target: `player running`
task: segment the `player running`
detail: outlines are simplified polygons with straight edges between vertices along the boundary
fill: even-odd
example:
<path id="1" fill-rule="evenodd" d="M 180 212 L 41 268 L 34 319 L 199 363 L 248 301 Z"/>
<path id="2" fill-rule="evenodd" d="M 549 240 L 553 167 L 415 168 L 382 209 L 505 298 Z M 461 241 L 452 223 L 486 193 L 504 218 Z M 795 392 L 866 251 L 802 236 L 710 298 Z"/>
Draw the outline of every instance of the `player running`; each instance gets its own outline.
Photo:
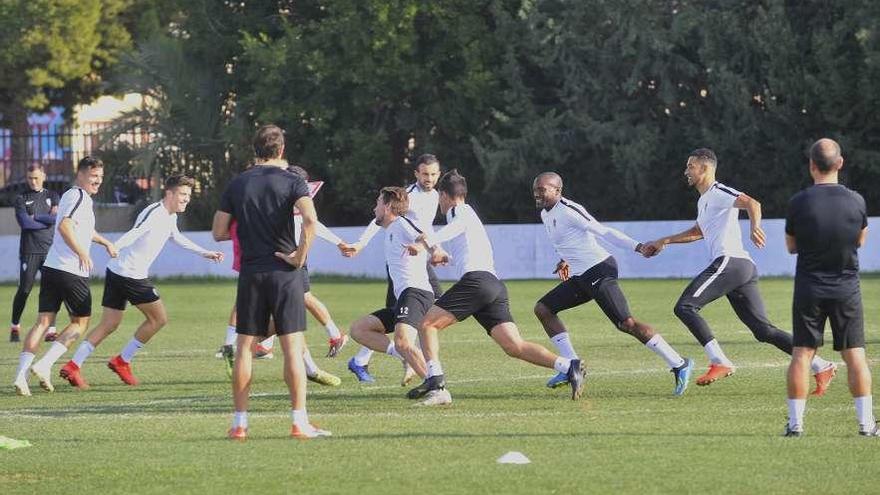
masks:
<path id="1" fill-rule="evenodd" d="M 758 288 L 758 276 L 756 266 L 743 246 L 738 218 L 739 210 L 746 210 L 750 221 L 750 238 L 757 248 L 764 248 L 765 235 L 761 227 L 761 205 L 756 199 L 716 181 L 717 157 L 711 149 L 699 148 L 690 153 L 684 173 L 688 184 L 701 193 L 697 205 L 697 220 L 695 225 L 686 231 L 650 242 L 648 246 L 653 250 L 650 255 L 656 255 L 668 244 L 693 242 L 705 238 L 713 261 L 707 268 L 691 281 L 674 307 L 675 315 L 685 324 L 704 349 L 710 363 L 708 371 L 697 379 L 697 385 L 704 386 L 735 373 L 735 366 L 722 350 L 706 321 L 698 314 L 703 307 L 725 295 L 737 316 L 751 331 L 758 341 L 769 343 L 788 354 L 792 354 L 792 335 L 777 328 L 767 318 L 763 301 Z M 810 364 L 817 383 L 813 395 L 823 395 L 836 372 L 836 365 L 815 355 Z"/>
<path id="2" fill-rule="evenodd" d="M 446 243 L 451 260 L 460 278 L 454 285 L 437 300 L 427 313 L 419 329 L 420 344 L 426 360 L 427 378 L 421 385 L 409 391 L 408 399 L 424 398 L 423 405 L 440 405 L 452 403 L 452 398 L 445 386 L 445 375 L 440 361 L 438 332 L 473 315 L 491 338 L 510 356 L 540 366 L 553 369 L 566 376 L 572 388 L 572 400 L 579 399 L 584 385 L 584 376 L 579 360 L 557 356 L 538 344 L 523 340 L 510 312 L 507 288 L 497 277 L 494 267 L 493 249 L 482 223 L 476 213 L 465 201 L 467 193 L 467 180 L 454 169 L 443 175 L 438 184 L 440 210 L 446 215 L 447 225 L 435 233 L 425 233 L 418 237 L 419 242 L 430 248 Z M 418 252 L 420 246 L 414 244 L 413 251 Z"/>
<path id="3" fill-rule="evenodd" d="M 548 335 L 562 356 L 571 359 L 579 359 L 572 345 L 567 328 L 558 316 L 559 312 L 576 307 L 594 300 L 617 329 L 634 337 L 664 360 L 670 368 L 675 380 L 673 395 L 680 396 L 686 391 L 693 368 L 693 361 L 682 357 L 650 325 L 634 318 L 629 309 L 627 301 L 618 284 L 618 272 L 616 260 L 597 242 L 598 238 L 618 248 L 645 254 L 645 246 L 619 231 L 601 224 L 580 205 L 562 196 L 563 185 L 562 178 L 554 172 L 544 172 L 536 177 L 533 183 L 533 196 L 549 238 L 561 259 L 556 268 L 562 282 L 540 299 L 535 305 L 534 312 Z M 547 387 L 554 388 L 564 385 L 568 379 L 567 375 L 560 373 L 548 380 Z"/>
<path id="4" fill-rule="evenodd" d="M 221 262 L 224 256 L 221 252 L 207 250 L 197 245 L 180 232 L 177 225 L 178 214 L 183 213 L 191 200 L 192 188 L 196 185 L 193 178 L 181 175 L 167 177 L 165 182 L 163 199 L 144 208 L 137 217 L 133 228 L 120 237 L 115 244 L 119 252 L 118 257 L 110 261 L 106 269 L 101 319 L 79 346 L 72 359 L 62 367 L 59 374 L 73 386 L 80 389 L 88 389 L 88 384 L 81 372 L 84 362 L 106 338 L 118 328 L 122 321 L 127 304 L 131 302 L 146 318 L 137 329 L 133 337 L 119 353 L 106 364 L 126 384 L 132 386 L 137 385 L 139 381 L 133 374 L 130 365 L 136 353 L 141 349 L 167 324 L 168 318 L 165 307 L 155 286 L 149 278 L 149 269 L 169 239 L 184 249 L 214 262 Z"/>

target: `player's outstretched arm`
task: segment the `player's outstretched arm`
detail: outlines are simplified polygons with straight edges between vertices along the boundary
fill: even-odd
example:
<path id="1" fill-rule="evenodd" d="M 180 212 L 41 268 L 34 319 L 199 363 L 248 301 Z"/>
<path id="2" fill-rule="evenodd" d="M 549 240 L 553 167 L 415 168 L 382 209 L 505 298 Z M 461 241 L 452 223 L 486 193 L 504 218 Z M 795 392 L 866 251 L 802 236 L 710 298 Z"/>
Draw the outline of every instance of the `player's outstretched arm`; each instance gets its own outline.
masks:
<path id="1" fill-rule="evenodd" d="M 745 209 L 750 219 L 750 238 L 756 247 L 763 248 L 766 243 L 766 237 L 764 232 L 761 227 L 762 211 L 760 202 L 744 193 L 741 193 L 734 202 L 734 207 L 741 209 Z"/>
<path id="2" fill-rule="evenodd" d="M 693 227 L 679 233 L 665 237 L 646 243 L 644 249 L 650 250 L 652 252 L 651 256 L 658 254 L 667 244 L 688 243 L 702 239 L 703 235 L 699 225 L 695 223 Z"/>
<path id="3" fill-rule="evenodd" d="M 171 240 L 181 247 L 202 257 L 218 262 L 223 261 L 223 253 L 218 251 L 210 251 L 203 248 L 181 233 L 177 225 L 175 224 L 172 229 L 171 236 Z"/>
<path id="4" fill-rule="evenodd" d="M 95 232 L 92 237 L 92 242 L 99 244 L 105 247 L 110 257 L 114 258 L 118 256 L 118 249 L 116 245 L 112 242 L 99 234 Z"/>

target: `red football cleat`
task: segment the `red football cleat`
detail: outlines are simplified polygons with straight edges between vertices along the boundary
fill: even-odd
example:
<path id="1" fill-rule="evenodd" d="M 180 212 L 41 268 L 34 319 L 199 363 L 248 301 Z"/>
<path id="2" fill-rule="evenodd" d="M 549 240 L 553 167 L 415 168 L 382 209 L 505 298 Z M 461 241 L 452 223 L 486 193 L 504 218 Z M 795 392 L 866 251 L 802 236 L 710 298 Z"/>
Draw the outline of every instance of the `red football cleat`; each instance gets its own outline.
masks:
<path id="1" fill-rule="evenodd" d="M 820 397 L 826 393 L 827 389 L 835 375 L 836 375 L 837 365 L 832 363 L 832 364 L 814 375 L 816 382 L 816 388 L 809 395 Z"/>
<path id="2" fill-rule="evenodd" d="M 227 435 L 230 440 L 238 441 L 242 442 L 247 440 L 247 428 L 241 427 L 236 427 L 229 429 Z"/>
<path id="3" fill-rule="evenodd" d="M 301 428 L 298 424 L 293 424 L 291 428 L 291 432 L 290 436 L 295 439 L 302 440 L 321 437 L 326 437 L 333 436 L 331 432 L 319 428 L 312 424 L 309 424 L 307 428 Z"/>
<path id="4" fill-rule="evenodd" d="M 704 386 L 708 385 L 722 378 L 724 378 L 733 374 L 735 370 L 733 367 L 723 365 L 715 363 L 711 363 L 707 372 L 701 376 L 697 378 L 696 383 L 697 385 Z"/>
<path id="5" fill-rule="evenodd" d="M 47 332 L 44 336 L 44 342 L 53 342 L 57 340 L 58 334 L 59 333 L 52 331 L 54 332 Z"/>
<path id="6" fill-rule="evenodd" d="M 108 368 L 118 375 L 121 380 L 128 385 L 135 386 L 140 382 L 134 376 L 131 371 L 130 364 L 124 361 L 118 354 L 107 363 Z"/>
<path id="7" fill-rule="evenodd" d="M 342 333 L 339 337 L 335 338 L 330 338 L 328 341 L 329 349 L 326 357 L 336 357 L 341 350 L 346 344 L 348 341 L 348 337 L 346 334 Z"/>
<path id="8" fill-rule="evenodd" d="M 89 388 L 88 384 L 82 376 L 80 372 L 80 367 L 72 360 L 66 363 L 60 370 L 59 375 L 70 383 L 70 385 L 82 390 Z"/>

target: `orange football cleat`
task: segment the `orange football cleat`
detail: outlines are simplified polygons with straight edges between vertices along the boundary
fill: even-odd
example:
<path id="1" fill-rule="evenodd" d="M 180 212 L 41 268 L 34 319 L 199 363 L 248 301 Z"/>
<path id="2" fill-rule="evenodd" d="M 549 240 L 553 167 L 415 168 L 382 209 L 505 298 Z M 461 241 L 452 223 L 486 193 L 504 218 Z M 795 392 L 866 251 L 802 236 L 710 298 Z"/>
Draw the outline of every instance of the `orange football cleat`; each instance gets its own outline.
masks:
<path id="1" fill-rule="evenodd" d="M 826 393 L 827 389 L 835 375 L 836 375 L 837 365 L 832 363 L 823 370 L 814 375 L 816 382 L 816 388 L 809 395 L 820 397 Z"/>
<path id="2" fill-rule="evenodd" d="M 243 427 L 236 427 L 229 429 L 227 435 L 230 440 L 238 441 L 242 442 L 247 440 L 247 428 Z"/>
<path id="3" fill-rule="evenodd" d="M 720 379 L 734 374 L 735 370 L 733 367 L 715 363 L 711 363 L 707 372 L 696 379 L 696 384 L 700 386 L 706 386 Z"/>
<path id="4" fill-rule="evenodd" d="M 129 363 L 125 362 L 118 354 L 107 363 L 108 368 L 118 375 L 121 380 L 128 385 L 134 386 L 138 385 L 139 381 L 132 373 Z"/>
<path id="5" fill-rule="evenodd" d="M 89 388 L 87 381 L 82 376 L 80 372 L 80 367 L 72 360 L 66 363 L 60 370 L 59 375 L 70 383 L 70 385 L 82 390 Z"/>

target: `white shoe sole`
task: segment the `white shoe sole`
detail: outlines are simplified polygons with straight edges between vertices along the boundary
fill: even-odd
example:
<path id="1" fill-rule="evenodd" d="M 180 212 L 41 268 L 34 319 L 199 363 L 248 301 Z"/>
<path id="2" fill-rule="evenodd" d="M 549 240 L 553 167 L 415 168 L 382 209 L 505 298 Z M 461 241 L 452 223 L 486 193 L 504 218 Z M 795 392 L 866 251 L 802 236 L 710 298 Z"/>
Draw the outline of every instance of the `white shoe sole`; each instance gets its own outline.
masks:
<path id="1" fill-rule="evenodd" d="M 441 390 L 436 390 L 429 392 L 424 400 L 417 403 L 413 406 L 419 407 L 430 406 L 440 406 L 451 405 L 453 401 L 451 395 L 447 389 L 443 389 Z"/>

